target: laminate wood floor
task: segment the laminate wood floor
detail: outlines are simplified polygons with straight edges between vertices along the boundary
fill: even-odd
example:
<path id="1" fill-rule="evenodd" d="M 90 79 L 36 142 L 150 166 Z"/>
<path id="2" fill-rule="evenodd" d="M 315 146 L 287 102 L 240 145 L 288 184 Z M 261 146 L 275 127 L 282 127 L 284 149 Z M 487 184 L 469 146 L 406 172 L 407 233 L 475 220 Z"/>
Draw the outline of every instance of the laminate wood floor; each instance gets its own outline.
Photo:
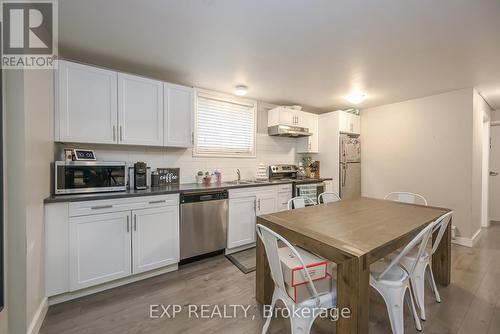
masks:
<path id="1" fill-rule="evenodd" d="M 263 321 L 255 299 L 255 272 L 245 275 L 222 255 L 214 258 L 183 266 L 177 271 L 50 307 L 40 332 L 42 334 L 104 334 L 145 333 L 151 334 L 190 333 L 260 333 Z M 426 306 L 428 320 L 423 323 L 423 333 L 492 334 L 500 333 L 500 224 L 495 224 L 483 232 L 475 248 L 452 246 L 452 284 L 446 288 L 440 287 L 442 303 L 436 303 L 427 285 Z M 242 304 L 249 307 L 247 319 L 242 310 L 237 313 L 238 317 L 231 319 L 212 318 L 205 319 L 189 317 L 188 307 L 191 304 L 200 306 L 205 304 L 217 306 Z M 372 290 L 370 308 L 370 333 L 384 334 L 392 333 L 383 299 Z M 183 311 L 174 318 L 150 319 L 149 314 L 150 304 L 177 304 L 183 306 Z M 335 333 L 335 325 L 330 319 L 317 319 L 311 333 Z M 290 333 L 289 320 L 279 317 L 272 321 L 269 333 Z M 406 333 L 417 333 L 406 309 Z"/>

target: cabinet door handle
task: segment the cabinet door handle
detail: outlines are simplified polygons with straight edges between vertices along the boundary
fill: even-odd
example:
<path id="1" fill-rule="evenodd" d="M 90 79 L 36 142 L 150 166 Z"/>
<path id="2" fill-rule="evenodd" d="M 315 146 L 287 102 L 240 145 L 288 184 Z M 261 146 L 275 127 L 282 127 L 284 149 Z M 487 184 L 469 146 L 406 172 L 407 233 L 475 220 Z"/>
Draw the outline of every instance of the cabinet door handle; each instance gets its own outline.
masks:
<path id="1" fill-rule="evenodd" d="M 258 209 L 260 212 L 261 208 L 261 199 L 258 199 Z"/>
<path id="2" fill-rule="evenodd" d="M 123 141 L 123 134 L 122 127 L 121 125 L 119 129 L 120 135 L 120 141 Z"/>
<path id="3" fill-rule="evenodd" d="M 116 141 L 116 127 L 117 126 L 113 125 L 112 132 L 113 138 L 113 142 Z"/>
<path id="4" fill-rule="evenodd" d="M 129 217 L 127 214 L 127 233 L 131 232 L 130 231 L 130 226 Z"/>
<path id="5" fill-rule="evenodd" d="M 111 208 L 114 206 L 112 205 L 104 205 L 100 206 L 94 206 L 90 208 L 93 210 L 104 209 Z"/>
<path id="6" fill-rule="evenodd" d="M 155 201 L 150 201 L 149 204 L 155 204 L 164 203 L 167 201 L 165 200 L 157 200 Z"/>
<path id="7" fill-rule="evenodd" d="M 137 231 L 137 215 L 134 215 L 134 231 Z"/>

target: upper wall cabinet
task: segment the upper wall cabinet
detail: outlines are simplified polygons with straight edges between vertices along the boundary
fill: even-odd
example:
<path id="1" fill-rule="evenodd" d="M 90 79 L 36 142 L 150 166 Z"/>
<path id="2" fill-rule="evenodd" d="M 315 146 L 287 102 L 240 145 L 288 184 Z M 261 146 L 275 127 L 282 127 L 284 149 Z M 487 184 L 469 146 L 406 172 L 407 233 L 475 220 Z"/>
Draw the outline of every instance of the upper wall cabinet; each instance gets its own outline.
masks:
<path id="1" fill-rule="evenodd" d="M 193 89 L 146 78 L 61 60 L 56 75 L 55 141 L 66 142 L 157 146 L 192 147 L 193 97 Z"/>
<path id="2" fill-rule="evenodd" d="M 192 126 L 193 122 L 193 89 L 189 87 L 181 86 L 168 83 L 164 83 L 164 114 L 165 118 L 164 127 L 165 130 L 164 145 L 171 147 L 193 147 L 193 130 Z"/>
<path id="3" fill-rule="evenodd" d="M 121 144 L 140 145 L 157 146 L 163 146 L 164 128 L 164 124 L 163 103 L 164 99 L 163 90 L 163 82 L 132 75 L 118 73 L 118 142 Z"/>
<path id="4" fill-rule="evenodd" d="M 56 77 L 56 100 L 58 104 L 56 108 L 55 141 L 95 143 L 117 143 L 116 123 L 117 119 L 117 72 L 65 61 L 59 61 L 59 68 Z"/>
<path id="5" fill-rule="evenodd" d="M 277 125 L 285 125 L 303 127 L 307 127 L 306 122 L 307 115 L 308 113 L 280 106 L 269 110 L 268 115 L 268 125 L 269 127 Z"/>
<path id="6" fill-rule="evenodd" d="M 360 116 L 348 113 L 344 111 L 339 111 L 339 131 L 342 132 L 356 134 L 360 134 Z"/>
<path id="7" fill-rule="evenodd" d="M 307 127 L 312 135 L 304 138 L 299 138 L 298 141 L 297 153 L 319 153 L 319 118 L 317 114 L 302 112 L 303 122 L 303 127 Z"/>

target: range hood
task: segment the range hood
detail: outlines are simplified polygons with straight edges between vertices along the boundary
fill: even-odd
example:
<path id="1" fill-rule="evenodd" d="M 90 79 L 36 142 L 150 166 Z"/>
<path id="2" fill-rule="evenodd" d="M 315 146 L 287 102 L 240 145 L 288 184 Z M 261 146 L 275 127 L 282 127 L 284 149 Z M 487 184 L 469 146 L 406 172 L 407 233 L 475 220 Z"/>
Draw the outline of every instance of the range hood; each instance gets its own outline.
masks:
<path id="1" fill-rule="evenodd" d="M 268 127 L 268 133 L 270 136 L 293 137 L 305 137 L 313 135 L 310 133 L 308 128 L 299 127 L 284 125 L 276 125 L 274 126 Z"/>

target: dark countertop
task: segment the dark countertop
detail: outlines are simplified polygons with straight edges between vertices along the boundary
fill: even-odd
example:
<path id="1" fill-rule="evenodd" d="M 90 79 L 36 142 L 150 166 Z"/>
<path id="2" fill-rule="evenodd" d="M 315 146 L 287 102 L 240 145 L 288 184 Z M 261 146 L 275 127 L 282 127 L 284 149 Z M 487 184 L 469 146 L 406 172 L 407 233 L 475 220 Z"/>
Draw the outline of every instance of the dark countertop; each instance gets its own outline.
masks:
<path id="1" fill-rule="evenodd" d="M 114 192 L 83 194 L 52 195 L 45 199 L 44 203 L 74 202 L 95 200 L 112 199 L 132 197 L 143 196 L 149 196 L 191 192 L 213 190 L 234 189 L 238 188 L 255 187 L 267 186 L 283 184 L 290 184 L 294 182 L 299 184 L 315 183 L 333 179 L 329 178 L 320 178 L 318 179 L 309 179 L 266 181 L 260 181 L 249 183 L 244 183 L 224 182 L 220 184 L 213 184 L 207 185 L 192 183 L 166 186 L 154 188 L 150 188 L 146 190 L 140 190 L 130 189 L 126 191 Z"/>

